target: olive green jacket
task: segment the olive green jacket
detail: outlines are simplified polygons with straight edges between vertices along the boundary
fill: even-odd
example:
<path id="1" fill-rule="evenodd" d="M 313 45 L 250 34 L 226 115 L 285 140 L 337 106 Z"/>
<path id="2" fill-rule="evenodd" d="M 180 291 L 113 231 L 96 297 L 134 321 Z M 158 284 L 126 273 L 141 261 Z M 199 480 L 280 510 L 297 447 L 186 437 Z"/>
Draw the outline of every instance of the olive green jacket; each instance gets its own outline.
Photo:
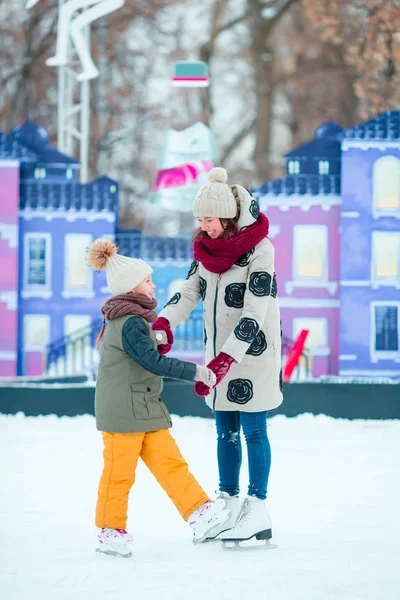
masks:
<path id="1" fill-rule="evenodd" d="M 167 408 L 161 400 L 161 394 L 163 386 L 163 376 L 191 382 L 195 379 L 196 364 L 160 355 L 157 350 L 154 333 L 148 323 L 141 317 L 128 315 L 110 321 L 106 329 L 98 372 L 95 397 L 95 412 L 97 429 L 101 431 L 125 433 L 155 431 L 171 427 L 171 419 Z"/>

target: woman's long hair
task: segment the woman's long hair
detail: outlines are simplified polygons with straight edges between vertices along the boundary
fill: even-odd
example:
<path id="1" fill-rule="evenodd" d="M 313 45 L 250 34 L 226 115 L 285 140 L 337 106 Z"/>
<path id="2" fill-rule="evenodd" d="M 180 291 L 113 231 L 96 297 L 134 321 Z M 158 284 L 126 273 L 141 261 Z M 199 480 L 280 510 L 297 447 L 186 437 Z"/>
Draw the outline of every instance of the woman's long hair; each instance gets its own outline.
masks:
<path id="1" fill-rule="evenodd" d="M 238 228 L 237 223 L 239 219 L 240 215 L 240 203 L 236 187 L 232 187 L 232 191 L 236 200 L 237 206 L 237 215 L 233 218 L 219 219 L 221 224 L 223 228 L 223 231 L 219 237 L 219 239 L 224 239 L 229 238 L 233 236 L 238 232 Z M 194 233 L 192 239 L 192 243 L 200 239 L 205 237 L 209 237 L 208 234 L 199 227 Z"/>

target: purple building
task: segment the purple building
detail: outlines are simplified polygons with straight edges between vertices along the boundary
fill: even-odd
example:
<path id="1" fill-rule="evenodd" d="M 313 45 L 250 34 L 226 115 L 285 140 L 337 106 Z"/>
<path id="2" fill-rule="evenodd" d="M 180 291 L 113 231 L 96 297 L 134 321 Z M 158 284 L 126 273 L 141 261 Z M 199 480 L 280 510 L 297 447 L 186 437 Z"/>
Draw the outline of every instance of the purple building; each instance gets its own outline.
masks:
<path id="1" fill-rule="evenodd" d="M 42 374 L 44 367 L 45 351 L 47 344 L 83 328 L 90 330 L 92 322 L 99 319 L 99 308 L 108 294 L 104 272 L 95 277 L 86 263 L 86 249 L 95 238 L 104 235 L 114 238 L 118 211 L 118 186 L 115 181 L 105 177 L 84 185 L 78 182 L 79 163 L 49 145 L 48 136 L 44 129 L 30 122 L 29 117 L 24 124 L 18 126 L 8 135 L 0 133 L 0 283 L 0 314 L 2 322 L 0 344 L 0 375 Z M 74 348 L 70 358 L 72 363 L 86 348 Z"/>
<path id="2" fill-rule="evenodd" d="M 342 147 L 341 261 L 340 268 L 340 345 L 339 368 L 341 374 L 354 375 L 400 376 L 400 350 L 399 346 L 400 328 L 400 111 L 394 111 L 382 114 L 367 122 L 345 132 Z"/>
<path id="3" fill-rule="evenodd" d="M 276 250 L 276 264 L 283 333 L 293 340 L 303 327 L 311 330 L 306 344 L 312 355 L 312 375 L 316 376 L 328 374 L 400 376 L 400 353 L 399 349 L 400 319 L 400 112 L 394 111 L 379 115 L 366 123 L 344 132 L 333 122 L 320 125 L 313 140 L 287 154 L 287 174 L 282 178 L 268 183 L 252 192 L 271 222 L 270 234 Z"/>

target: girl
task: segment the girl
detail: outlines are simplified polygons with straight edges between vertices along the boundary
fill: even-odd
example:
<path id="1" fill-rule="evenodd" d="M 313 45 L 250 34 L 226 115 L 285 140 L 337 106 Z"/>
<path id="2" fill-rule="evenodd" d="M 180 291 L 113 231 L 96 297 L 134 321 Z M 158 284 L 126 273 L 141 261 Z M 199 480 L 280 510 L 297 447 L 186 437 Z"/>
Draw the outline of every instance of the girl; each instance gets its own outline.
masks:
<path id="1" fill-rule="evenodd" d="M 162 377 L 201 382 L 205 385 L 213 385 L 213 374 L 208 368 L 159 355 L 156 348 L 156 335 L 149 325 L 157 319 L 156 302 L 152 295 L 156 287 L 152 281 L 152 268 L 143 261 L 118 255 L 116 246 L 107 238 L 99 238 L 89 247 L 88 262 L 96 270 L 106 269 L 107 282 L 113 296 L 107 300 L 101 310 L 104 318 L 103 325 L 97 342 L 99 346 L 104 336 L 95 393 L 95 411 L 97 428 L 103 432 L 104 450 L 104 466 L 99 485 L 96 512 L 96 524 L 99 529 L 97 551 L 124 557 L 131 556 L 130 543 L 133 538 L 126 531 L 128 496 L 135 479 L 136 466 L 140 456 L 172 500 L 181 515 L 192 526 L 195 542 L 203 542 L 212 527 L 227 520 L 229 514 L 223 501 L 211 501 L 188 469 L 187 465 L 169 431 L 172 424 L 168 410 L 161 400 Z"/>
<path id="2" fill-rule="evenodd" d="M 170 344 L 161 348 L 167 351 L 173 338 L 171 329 L 186 318 L 199 301 L 203 299 L 205 326 L 205 349 L 208 366 L 216 375 L 217 387 L 210 393 L 210 386 L 198 381 L 195 386 L 196 394 L 206 396 L 207 404 L 215 411 L 220 497 L 226 499 L 231 515 L 229 521 L 214 528 L 207 537 L 239 541 L 255 536 L 259 539 L 269 539 L 272 535 L 271 523 L 265 505 L 271 457 L 266 425 L 267 411 L 280 405 L 282 401 L 280 319 L 274 263 L 274 249 L 268 238 L 268 220 L 259 210 L 258 204 L 246 189 L 238 185 L 228 187 L 226 169 L 214 168 L 208 174 L 209 183 L 202 187 L 194 200 L 193 211 L 199 222 L 199 228 L 194 237 L 194 259 L 185 282 L 168 303 L 152 327 L 157 330 L 164 329 L 168 336 Z M 248 494 L 242 505 L 239 499 L 239 479 L 242 456 L 240 432 L 242 427 L 247 446 L 249 473 Z"/>

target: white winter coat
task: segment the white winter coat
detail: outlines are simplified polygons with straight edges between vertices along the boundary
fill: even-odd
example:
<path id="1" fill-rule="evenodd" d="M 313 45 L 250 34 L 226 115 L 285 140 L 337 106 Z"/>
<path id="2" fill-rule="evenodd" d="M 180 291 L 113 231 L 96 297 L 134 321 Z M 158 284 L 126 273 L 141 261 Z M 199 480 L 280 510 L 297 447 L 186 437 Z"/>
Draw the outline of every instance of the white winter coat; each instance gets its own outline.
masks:
<path id="1" fill-rule="evenodd" d="M 205 400 L 213 410 L 255 412 L 276 408 L 282 401 L 281 356 L 281 332 L 276 280 L 274 269 L 274 248 L 269 239 L 265 238 L 253 249 L 243 256 L 226 272 L 220 275 L 209 272 L 201 263 L 193 261 L 186 280 L 179 291 L 170 300 L 159 315 L 167 319 L 173 329 L 186 318 L 198 302 L 203 298 L 205 329 L 205 365 L 221 351 L 236 359 L 227 375 Z M 238 190 L 241 207 L 241 212 L 238 224 L 240 229 L 253 223 L 259 214 L 258 204 L 242 186 L 235 186 Z"/>

